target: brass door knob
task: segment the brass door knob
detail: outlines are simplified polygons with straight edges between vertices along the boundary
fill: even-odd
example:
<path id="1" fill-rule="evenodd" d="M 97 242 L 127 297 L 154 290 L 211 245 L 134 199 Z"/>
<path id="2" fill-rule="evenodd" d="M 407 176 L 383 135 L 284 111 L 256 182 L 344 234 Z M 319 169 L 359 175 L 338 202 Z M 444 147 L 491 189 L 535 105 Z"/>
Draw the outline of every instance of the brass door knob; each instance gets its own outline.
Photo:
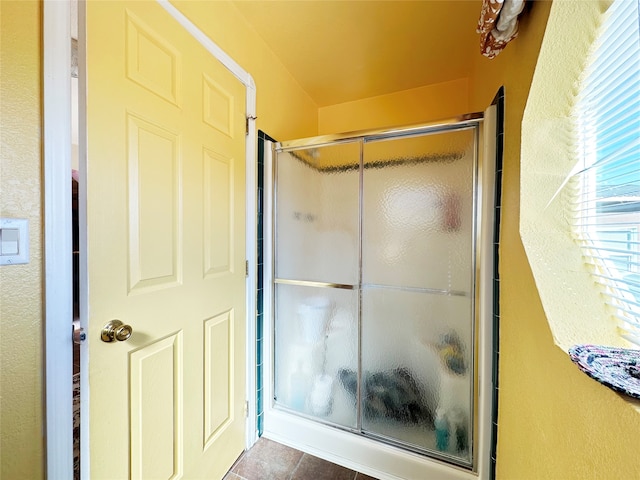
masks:
<path id="1" fill-rule="evenodd" d="M 103 342 L 125 341 L 130 338 L 133 331 L 132 327 L 128 325 L 125 325 L 122 321 L 118 320 L 111 320 L 104 326 L 101 332 L 101 338 Z"/>

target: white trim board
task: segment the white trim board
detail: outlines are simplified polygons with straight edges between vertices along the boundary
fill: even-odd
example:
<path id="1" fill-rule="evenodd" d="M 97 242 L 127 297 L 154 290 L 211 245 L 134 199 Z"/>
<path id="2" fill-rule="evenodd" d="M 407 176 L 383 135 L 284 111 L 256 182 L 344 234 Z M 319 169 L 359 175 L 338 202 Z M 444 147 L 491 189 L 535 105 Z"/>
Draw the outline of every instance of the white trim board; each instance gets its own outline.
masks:
<path id="1" fill-rule="evenodd" d="M 71 164 L 71 55 L 70 51 L 71 27 L 70 1 L 45 0 L 43 8 L 44 81 L 43 146 L 43 167 L 44 257 L 45 312 L 44 317 L 45 347 L 45 381 L 46 469 L 47 479 L 73 478 L 73 452 L 72 385 L 73 362 L 72 353 L 72 247 Z"/>
<path id="2" fill-rule="evenodd" d="M 43 202 L 44 215 L 45 337 L 45 384 L 46 466 L 47 478 L 73 478 L 72 365 L 72 257 L 70 172 L 71 168 L 71 96 L 70 75 L 71 1 L 45 0 L 43 10 L 44 79 Z M 249 129 L 246 139 L 246 257 L 249 262 L 249 275 L 247 279 L 247 345 L 255 345 L 256 338 L 255 325 L 251 313 L 255 312 L 256 278 L 256 224 L 257 208 L 256 125 L 256 88 L 252 77 L 208 37 L 166 0 L 157 0 L 159 4 L 205 47 L 208 51 L 235 75 L 246 88 L 246 113 Z M 247 391 L 249 406 L 246 441 L 248 449 L 257 439 L 255 385 L 255 348 L 247 348 Z M 89 478 L 88 451 L 88 389 L 84 387 L 82 393 L 82 478 Z M 88 385 L 87 351 L 81 348 L 82 385 Z M 80 97 L 80 143 L 83 143 L 86 99 Z M 80 71 L 79 76 L 83 77 L 85 48 L 84 35 L 80 32 L 79 49 Z M 81 32 L 85 29 L 84 2 L 79 2 L 78 18 Z M 87 196 L 82 184 L 79 193 L 81 213 Z M 79 92 L 85 92 L 84 79 L 80 78 Z M 86 306 L 81 313 L 81 322 L 86 322 Z M 86 281 L 86 271 L 81 270 L 81 283 Z M 81 245 L 83 219 L 81 214 Z"/>

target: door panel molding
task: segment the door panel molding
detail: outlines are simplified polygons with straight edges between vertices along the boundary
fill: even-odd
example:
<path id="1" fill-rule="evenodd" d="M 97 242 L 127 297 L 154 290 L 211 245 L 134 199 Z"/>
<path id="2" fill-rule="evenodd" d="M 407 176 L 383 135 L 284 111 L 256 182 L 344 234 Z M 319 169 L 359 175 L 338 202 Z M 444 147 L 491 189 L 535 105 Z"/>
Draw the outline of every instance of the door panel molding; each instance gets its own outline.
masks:
<path id="1" fill-rule="evenodd" d="M 207 450 L 232 422 L 235 416 L 233 389 L 226 386 L 234 383 L 234 370 L 233 366 L 234 348 L 233 309 L 204 321 L 204 337 L 205 341 L 204 352 L 205 361 L 204 380 L 204 404 L 205 408 L 204 415 L 204 446 L 203 450 Z M 221 389 L 230 392 L 230 396 L 223 400 L 215 392 Z"/>
<path id="2" fill-rule="evenodd" d="M 181 55 L 175 48 L 141 20 L 134 14 L 127 10 L 126 15 L 127 19 L 126 42 L 126 67 L 127 77 L 149 91 L 157 95 L 178 107 L 181 107 L 180 97 L 181 91 L 181 80 L 178 73 L 181 67 Z M 142 63 L 139 59 L 143 58 L 148 59 L 153 56 L 155 61 Z M 164 68 L 156 68 L 160 66 Z"/>
<path id="3" fill-rule="evenodd" d="M 128 250 L 129 264 L 129 293 L 136 293 L 163 288 L 178 286 L 182 279 L 182 218 L 180 136 L 165 128 L 149 122 L 129 112 L 127 112 L 127 157 L 129 180 L 128 184 L 129 242 Z M 155 222 L 143 221 L 147 217 L 143 212 L 149 208 L 156 208 L 160 203 L 165 214 L 162 218 L 154 218 Z M 166 192 L 171 192 L 170 198 L 166 198 Z"/>
<path id="4" fill-rule="evenodd" d="M 203 148 L 204 194 L 205 203 L 203 207 L 204 211 L 204 277 L 208 278 L 233 273 L 234 243 L 233 233 L 234 211 L 233 199 L 234 195 L 234 160 L 205 147 Z M 222 233 L 229 230 L 229 236 Z"/>
<path id="5" fill-rule="evenodd" d="M 181 478 L 184 466 L 183 450 L 182 385 L 183 381 L 182 374 L 183 368 L 182 353 L 183 347 L 182 332 L 178 332 L 129 353 L 129 378 L 131 396 L 129 413 L 131 424 L 131 452 L 136 452 L 131 457 L 131 478 L 143 480 L 147 478 Z M 149 382 L 145 370 L 155 370 L 155 382 Z M 162 372 L 161 378 L 157 373 Z"/>

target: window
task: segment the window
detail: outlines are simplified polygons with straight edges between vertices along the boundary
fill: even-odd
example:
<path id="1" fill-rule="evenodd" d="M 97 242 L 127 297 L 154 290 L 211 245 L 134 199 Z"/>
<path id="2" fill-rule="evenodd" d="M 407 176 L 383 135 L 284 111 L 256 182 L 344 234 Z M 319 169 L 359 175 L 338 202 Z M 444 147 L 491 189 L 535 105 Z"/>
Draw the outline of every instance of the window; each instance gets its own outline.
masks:
<path id="1" fill-rule="evenodd" d="M 575 112 L 577 121 L 579 145 L 578 149 L 579 161 L 570 178 L 568 186 L 571 198 L 571 216 L 576 237 L 593 277 L 602 288 L 603 298 L 618 323 L 621 335 L 632 342 L 640 344 L 640 33 L 639 0 L 616 0 L 609 9 L 584 78 Z"/>

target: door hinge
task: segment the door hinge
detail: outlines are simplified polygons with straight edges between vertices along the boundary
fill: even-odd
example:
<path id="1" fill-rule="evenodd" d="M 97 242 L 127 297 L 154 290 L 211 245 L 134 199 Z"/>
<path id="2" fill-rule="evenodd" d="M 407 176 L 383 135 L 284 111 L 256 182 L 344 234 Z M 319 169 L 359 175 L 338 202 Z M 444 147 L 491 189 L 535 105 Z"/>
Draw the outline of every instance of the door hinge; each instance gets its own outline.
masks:
<path id="1" fill-rule="evenodd" d="M 247 259 L 245 262 L 245 276 L 248 277 L 249 275 L 249 262 Z"/>
<path id="2" fill-rule="evenodd" d="M 244 414 L 245 418 L 248 418 L 249 412 L 249 401 L 247 400 L 244 405 Z"/>
<path id="3" fill-rule="evenodd" d="M 249 124 L 250 120 L 255 120 L 258 118 L 254 116 L 250 116 L 245 118 L 245 134 L 248 135 L 249 133 Z"/>

